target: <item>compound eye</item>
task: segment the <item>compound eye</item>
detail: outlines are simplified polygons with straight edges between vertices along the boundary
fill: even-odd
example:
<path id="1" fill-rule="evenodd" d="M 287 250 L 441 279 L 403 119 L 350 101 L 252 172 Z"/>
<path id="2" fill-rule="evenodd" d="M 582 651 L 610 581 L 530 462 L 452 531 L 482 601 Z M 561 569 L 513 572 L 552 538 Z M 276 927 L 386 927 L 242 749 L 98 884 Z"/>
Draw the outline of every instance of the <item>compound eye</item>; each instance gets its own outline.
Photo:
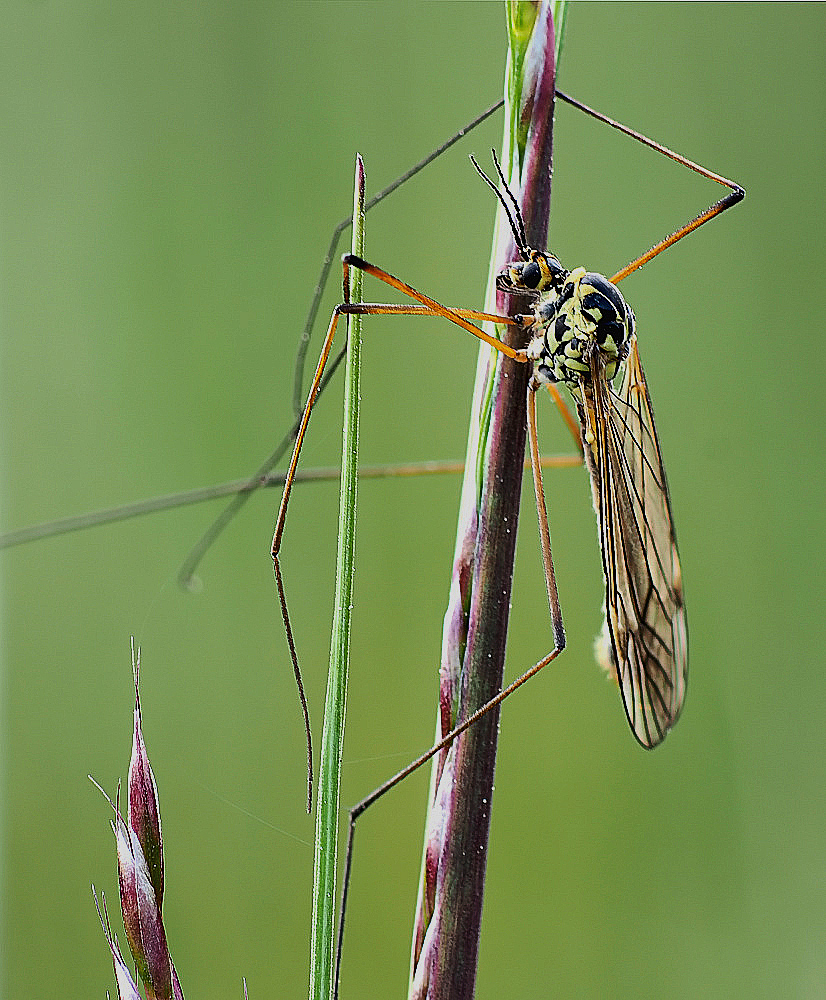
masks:
<path id="1" fill-rule="evenodd" d="M 538 264 L 534 261 L 530 261 L 524 265 L 520 277 L 521 284 L 525 287 L 531 289 L 537 288 L 542 276 L 541 270 Z"/>

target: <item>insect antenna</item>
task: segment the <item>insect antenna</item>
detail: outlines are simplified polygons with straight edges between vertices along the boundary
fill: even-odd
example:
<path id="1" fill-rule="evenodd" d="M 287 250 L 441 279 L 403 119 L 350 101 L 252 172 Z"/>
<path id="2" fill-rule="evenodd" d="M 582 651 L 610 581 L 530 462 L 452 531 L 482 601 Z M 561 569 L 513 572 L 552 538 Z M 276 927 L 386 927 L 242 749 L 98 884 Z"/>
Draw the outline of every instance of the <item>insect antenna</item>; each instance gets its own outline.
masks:
<path id="1" fill-rule="evenodd" d="M 517 247 L 523 260 L 529 259 L 527 242 L 524 225 L 520 209 L 512 192 L 506 182 L 497 157 L 493 150 L 493 159 L 499 177 L 510 200 L 510 204 L 498 187 L 480 166 L 474 156 L 470 154 L 470 159 L 477 172 L 492 190 L 502 205 L 506 215 Z"/>
<path id="2" fill-rule="evenodd" d="M 491 148 L 492 157 L 497 173 L 513 207 L 516 221 L 518 225 L 521 241 L 517 239 L 517 244 L 519 248 L 524 254 L 528 249 L 528 244 L 524 222 L 519 204 L 514 194 L 510 188 L 505 178 L 495 149 Z"/>

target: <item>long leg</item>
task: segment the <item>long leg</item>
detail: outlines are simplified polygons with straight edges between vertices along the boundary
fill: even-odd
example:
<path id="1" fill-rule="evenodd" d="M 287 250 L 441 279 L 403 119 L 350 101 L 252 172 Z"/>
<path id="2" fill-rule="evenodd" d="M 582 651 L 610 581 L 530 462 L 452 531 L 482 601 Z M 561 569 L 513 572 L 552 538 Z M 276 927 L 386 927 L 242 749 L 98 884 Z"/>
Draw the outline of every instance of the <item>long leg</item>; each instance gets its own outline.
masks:
<path id="1" fill-rule="evenodd" d="M 626 265 L 611 278 L 612 282 L 617 283 L 648 262 L 660 253 L 708 221 L 739 202 L 745 197 L 745 190 L 737 183 L 711 171 L 682 155 L 603 114 L 562 92 L 557 90 L 555 95 L 565 102 L 596 119 L 707 178 L 731 189 L 729 193 L 693 219 Z"/>
<path id="2" fill-rule="evenodd" d="M 352 224 L 353 218 L 352 214 L 341 221 L 334 229 L 327 252 L 324 258 L 312 301 L 299 342 L 295 365 L 293 395 L 293 405 L 296 418 L 300 417 L 302 411 L 304 362 L 312 330 L 340 236 Z M 365 213 L 386 198 L 407 181 L 417 174 L 477 126 L 497 111 L 505 102 L 501 98 L 493 104 L 386 187 L 368 200 L 365 204 Z"/>
<path id="3" fill-rule="evenodd" d="M 343 284 L 345 299 L 349 292 L 349 267 L 356 267 L 376 277 L 419 302 L 419 305 L 343 302 L 334 309 L 311 383 L 306 404 L 298 424 L 292 455 L 288 467 L 271 546 L 274 574 L 282 617 L 304 718 L 308 761 L 308 813 L 311 809 L 313 777 L 312 756 L 312 742 L 308 708 L 289 615 L 280 563 L 279 554 L 289 501 L 304 438 L 332 348 L 333 341 L 340 316 L 348 314 L 375 315 L 419 315 L 444 317 L 513 359 L 526 363 L 527 357 L 525 351 L 516 350 L 501 342 L 470 322 L 468 318 L 518 326 L 519 321 L 509 317 L 472 310 L 454 309 L 444 305 L 383 270 L 351 254 L 343 256 Z"/>
<path id="4" fill-rule="evenodd" d="M 189 589 L 195 576 L 195 572 L 204 555 L 224 529 L 248 501 L 250 495 L 262 486 L 266 484 L 272 470 L 295 440 L 300 424 L 300 415 L 271 454 L 254 474 L 237 490 L 233 491 L 235 495 L 190 551 L 178 572 L 178 582 L 185 589 Z M 333 359 L 320 383 L 317 394 L 322 393 L 344 359 L 347 348 L 343 348 Z"/>
<path id="5" fill-rule="evenodd" d="M 309 416 L 306 405 L 304 411 L 270 457 L 240 490 L 189 555 L 179 571 L 178 578 L 182 586 L 189 586 L 201 557 L 212 542 L 246 502 L 252 492 L 266 483 L 267 475 L 290 442 L 294 443 L 292 459 L 285 479 L 291 485 L 295 477 L 293 461 L 297 459 L 295 444 L 299 436 L 303 436 Z M 480 321 L 513 322 L 510 318 L 469 310 L 448 308 L 425 296 L 421 296 L 410 287 L 394 278 L 389 284 L 415 294 L 435 308 L 387 304 L 361 304 L 358 309 L 348 308 L 341 311 L 375 314 L 440 315 L 454 322 L 498 349 L 513 356 L 512 350 L 469 323 L 461 322 L 466 318 L 474 318 Z M 329 345 L 326 340 L 320 357 L 324 362 L 313 383 L 307 405 L 311 408 L 343 359 L 344 349 L 336 355 L 328 372 L 324 371 L 329 356 L 332 340 L 328 329 Z M 365 270 L 380 278 L 387 273 L 370 264 Z M 335 313 L 330 323 L 337 322 L 339 313 Z M 358 266 L 355 259 L 347 263 Z"/>
<path id="6" fill-rule="evenodd" d="M 547 383 L 545 386 L 574 440 L 579 452 L 580 461 L 584 461 L 584 452 L 579 425 L 559 391 L 553 383 Z M 544 460 L 540 460 L 540 466 L 547 467 Z"/>
<path id="7" fill-rule="evenodd" d="M 506 325 L 521 326 L 521 321 L 512 317 L 449 307 L 422 293 L 409 284 L 380 268 L 352 254 L 345 254 L 342 259 L 345 267 L 353 266 L 378 279 L 427 307 L 420 309 L 389 304 L 364 304 L 365 308 L 352 307 L 349 311 L 368 312 L 372 314 L 391 313 L 413 314 L 441 316 L 466 330 L 501 353 L 517 361 L 526 362 L 527 356 L 525 350 L 516 350 L 469 322 L 469 318 Z"/>
<path id="8" fill-rule="evenodd" d="M 511 325 L 519 325 L 519 321 L 511 317 L 471 310 L 448 307 L 429 297 L 385 271 L 348 253 L 344 258 L 345 279 L 350 266 L 357 267 L 416 299 L 423 304 L 419 306 L 378 303 L 341 303 L 333 312 L 308 395 L 305 407 L 298 425 L 272 541 L 271 552 L 273 559 L 277 560 L 291 491 L 303 441 L 331 349 L 339 317 L 346 314 L 440 316 L 463 328 L 498 351 L 517 361 L 527 362 L 526 351 L 512 348 L 469 322 L 469 318 Z"/>
<path id="9" fill-rule="evenodd" d="M 286 477 L 272 542 L 271 553 L 275 562 L 279 553 L 289 499 L 305 434 L 330 353 L 339 317 L 344 314 L 381 315 L 408 315 L 441 316 L 461 327 L 500 352 L 517 361 L 527 362 L 526 351 L 513 349 L 470 322 L 468 318 L 510 325 L 519 325 L 519 321 L 511 317 L 477 311 L 447 307 L 382 269 L 351 254 L 345 254 L 343 260 L 345 289 L 349 267 L 356 267 L 374 276 L 418 301 L 420 306 L 379 303 L 342 303 L 334 309 L 311 384 L 304 410 L 298 424 L 293 450 Z"/>
<path id="10" fill-rule="evenodd" d="M 538 520 L 543 567 L 556 648 L 561 651 L 565 645 L 565 636 L 553 562 L 546 504 L 545 500 L 538 443 L 536 416 L 536 392 L 539 386 L 538 381 L 533 376 L 529 383 L 527 394 L 527 419 L 530 456 Z"/>
<path id="11" fill-rule="evenodd" d="M 346 909 L 351 873 L 356 821 L 367 809 L 436 754 L 451 744 L 453 740 L 499 704 L 551 662 L 565 649 L 566 641 L 554 569 L 541 469 L 542 461 L 539 454 L 535 398 L 539 383 L 532 377 L 527 391 L 527 419 L 530 460 L 536 499 L 543 566 L 554 638 L 554 649 L 430 748 L 353 807 L 349 813 L 348 835 L 339 918 L 334 996 L 338 996 L 340 970 Z"/>
<path id="12" fill-rule="evenodd" d="M 350 214 L 335 227 L 321 269 L 296 353 L 293 392 L 293 407 L 296 419 L 293 426 L 269 457 L 249 480 L 245 489 L 236 496 L 213 522 L 191 550 L 178 574 L 179 581 L 184 588 L 190 586 L 196 569 L 204 555 L 222 532 L 280 460 L 295 439 L 302 413 L 304 364 L 312 330 L 340 236 L 353 222 Z M 504 100 L 500 98 L 425 157 L 365 203 L 365 212 L 373 208 L 451 147 L 459 140 L 502 107 Z M 317 391 L 320 395 L 344 358 L 345 348 L 331 362 L 327 375 Z"/>
<path id="13" fill-rule="evenodd" d="M 235 480 L 204 488 L 198 488 L 104 509 L 95 512 L 53 520 L 0 534 L 0 549 L 15 547 L 45 538 L 73 532 L 220 498 L 237 497 L 259 488 L 283 487 L 286 474 L 282 471 L 277 473 L 263 473 L 252 481 L 248 478 Z M 465 461 L 431 460 L 419 462 L 404 462 L 359 466 L 360 479 L 394 478 L 463 473 Z M 297 470 L 294 482 L 310 482 L 338 480 L 341 473 L 338 465 Z M 541 463 L 543 468 L 573 467 L 583 463 L 581 450 L 576 454 L 561 454 L 542 456 Z M 319 389 L 319 396 L 330 376 L 335 357 L 328 367 Z M 288 444 L 294 440 L 294 431 L 289 434 Z"/>
<path id="14" fill-rule="evenodd" d="M 334 996 L 337 998 L 346 908 L 352 865 L 353 847 L 356 821 L 367 809 L 443 749 L 490 711 L 502 702 L 557 657 L 564 648 L 564 632 L 562 632 L 562 645 L 556 645 L 549 653 L 430 748 L 350 809 L 348 839 L 345 860 L 342 895 L 340 906 Z M 554 624 L 555 636 L 558 630 Z"/>

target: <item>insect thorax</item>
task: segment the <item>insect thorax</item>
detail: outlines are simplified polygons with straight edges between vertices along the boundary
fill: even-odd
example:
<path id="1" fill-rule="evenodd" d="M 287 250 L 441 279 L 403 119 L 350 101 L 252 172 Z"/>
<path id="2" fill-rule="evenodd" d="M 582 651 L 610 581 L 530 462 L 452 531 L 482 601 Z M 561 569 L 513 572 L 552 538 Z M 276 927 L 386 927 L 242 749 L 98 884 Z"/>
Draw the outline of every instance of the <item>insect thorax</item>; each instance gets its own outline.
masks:
<path id="1" fill-rule="evenodd" d="M 590 360 L 594 351 L 598 351 L 604 366 L 605 377 L 611 380 L 626 357 L 634 330 L 634 315 L 617 288 L 604 276 L 586 271 L 581 267 L 566 273 L 562 281 L 543 292 L 534 305 L 531 327 L 532 339 L 526 352 L 535 362 L 535 375 L 540 382 L 579 382 L 591 372 Z"/>

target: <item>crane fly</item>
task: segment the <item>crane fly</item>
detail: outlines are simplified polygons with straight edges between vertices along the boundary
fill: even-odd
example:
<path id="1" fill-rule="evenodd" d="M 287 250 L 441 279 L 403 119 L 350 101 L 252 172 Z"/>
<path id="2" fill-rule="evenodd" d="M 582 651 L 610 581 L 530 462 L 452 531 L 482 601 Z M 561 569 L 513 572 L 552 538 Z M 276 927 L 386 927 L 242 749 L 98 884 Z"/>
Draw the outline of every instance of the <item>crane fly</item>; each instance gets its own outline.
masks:
<path id="1" fill-rule="evenodd" d="M 534 394 L 544 386 L 566 383 L 575 402 L 597 519 L 605 583 L 605 626 L 597 647 L 600 660 L 618 681 L 626 716 L 636 739 L 647 749 L 657 745 L 675 723 L 682 707 L 687 681 L 687 634 L 680 568 L 667 485 L 647 385 L 638 352 L 634 315 L 614 283 L 581 267 L 568 271 L 552 255 L 522 246 L 523 261 L 508 267 L 497 279 L 498 289 L 514 293 L 531 292 L 535 298 L 532 312 L 523 318 L 523 326 L 532 336 L 525 353 L 535 367 L 528 389 L 532 452 L 535 448 Z M 625 372 L 618 392 L 611 385 L 622 366 Z"/>
<path id="2" fill-rule="evenodd" d="M 572 391 L 579 420 L 575 422 L 557 396 L 556 402 L 578 438 L 591 478 L 606 585 L 606 621 L 597 646 L 598 658 L 617 676 L 632 733 L 644 747 L 655 747 L 677 720 L 685 693 L 687 638 L 680 571 L 666 480 L 646 381 L 639 357 L 632 312 L 614 285 L 678 240 L 743 198 L 743 188 L 556 90 L 557 97 L 707 178 L 729 187 L 732 192 L 609 279 L 584 271 L 585 285 L 574 295 L 579 269 L 566 273 L 554 256 L 527 247 L 515 200 L 502 179 L 515 215 L 502 200 L 523 259 L 501 276 L 500 288 L 533 297 L 539 313 L 526 315 L 524 327 L 538 335 L 543 325 L 550 327 L 555 302 L 562 311 L 549 330 L 516 360 L 534 362 L 534 389 L 566 382 Z M 276 577 L 280 575 L 278 556 L 288 497 L 297 475 L 298 454 L 313 404 L 342 360 L 343 350 L 331 360 L 323 377 L 314 380 L 305 408 L 274 453 L 254 476 L 222 487 L 185 493 L 12 532 L 0 538 L 1 547 L 234 492 L 234 500 L 193 549 L 178 577 L 187 586 L 204 552 L 256 489 L 286 481 L 272 546 Z M 514 319 L 443 306 L 374 266 L 349 257 L 344 266 L 359 266 L 421 302 L 419 306 L 341 304 L 334 316 L 356 311 L 366 314 L 441 315 L 508 355 L 508 349 L 467 321 L 473 319 L 512 324 Z M 349 216 L 335 228 L 301 340 L 295 379 L 295 399 L 300 397 L 304 354 L 338 238 L 351 220 Z M 503 104 L 498 101 L 367 203 L 368 210 L 429 163 Z M 623 308 L 631 322 L 619 344 L 611 340 L 611 352 L 604 354 L 596 328 L 622 322 Z M 554 613 L 555 586 L 548 543 L 542 543 L 554 624 L 562 618 Z M 302 688 L 283 590 L 283 581 L 278 582 L 293 665 Z M 293 456 L 286 476 L 271 476 L 270 471 L 292 442 Z M 535 671 L 530 671 L 479 711 L 487 710 Z M 604 314 L 583 301 L 588 296 L 603 296 Z M 619 392 L 611 386 L 615 373 L 624 365 L 624 377 Z M 556 323 L 566 324 L 566 338 L 556 340 Z M 540 477 L 537 454 L 531 452 L 535 480 Z M 320 361 L 322 372 L 329 356 L 329 344 Z M 597 347 L 582 349 L 596 338 Z M 570 353 L 579 354 L 579 369 Z M 556 279 L 548 272 L 552 261 Z"/>
<path id="3" fill-rule="evenodd" d="M 315 398 L 322 380 L 341 315 L 439 315 L 476 336 L 502 355 L 531 366 L 525 409 L 545 580 L 554 637 L 553 649 L 523 674 L 453 728 L 437 743 L 350 809 L 338 935 L 334 993 L 337 997 L 356 823 L 363 812 L 563 652 L 566 641 L 553 563 L 537 436 L 536 395 L 540 389 L 548 390 L 580 445 L 589 475 L 596 514 L 605 586 L 605 622 L 597 647 L 598 658 L 616 680 L 629 726 L 637 742 L 647 750 L 659 745 L 678 719 L 684 703 L 688 672 L 686 619 L 681 572 L 668 488 L 648 387 L 640 359 L 634 314 L 617 286 L 619 282 L 673 244 L 741 200 L 746 192 L 737 185 L 558 91 L 556 96 L 730 190 L 722 198 L 609 278 L 581 267 L 566 268 L 552 252 L 529 247 L 520 207 L 493 153 L 499 184 L 490 179 L 471 156 L 475 168 L 499 199 L 508 221 L 519 259 L 503 266 L 496 278 L 497 291 L 521 297 L 530 309 L 513 317 L 446 306 L 381 268 L 351 254 L 343 255 L 344 301 L 334 309 L 299 424 L 272 541 L 271 553 L 283 619 L 296 678 L 300 675 L 280 568 L 279 555 L 290 491 Z M 417 303 L 408 305 L 348 302 L 350 267 L 370 274 Z M 516 327 L 524 333 L 527 347 L 515 348 L 475 325 L 474 321 Z M 556 386 L 566 384 L 577 408 L 574 420 Z"/>
<path id="4" fill-rule="evenodd" d="M 581 267 L 566 269 L 551 252 L 528 247 L 521 211 L 493 153 L 501 188 L 472 160 L 477 171 L 496 194 L 506 214 L 520 259 L 507 265 L 496 278 L 498 290 L 527 298 L 531 311 L 514 317 L 446 306 L 379 267 L 349 253 L 343 256 L 345 301 L 334 309 L 298 427 L 270 550 L 295 677 L 301 677 L 278 559 L 290 493 L 310 415 L 323 378 L 339 318 L 346 314 L 440 316 L 465 329 L 503 355 L 532 366 L 526 404 L 529 445 L 537 507 L 544 572 L 555 641 L 553 650 L 436 744 L 355 807 L 351 813 L 351 830 L 355 817 L 560 654 L 566 643 L 554 570 L 537 437 L 535 398 L 540 388 L 549 391 L 581 447 L 590 476 L 605 582 L 605 621 L 596 654 L 618 683 L 627 720 L 636 740 L 648 750 L 658 745 L 677 721 L 685 698 L 687 675 L 687 630 L 681 573 L 667 482 L 648 388 L 639 354 L 634 314 L 616 285 L 625 277 L 744 197 L 744 188 L 557 90 L 558 98 L 731 191 L 725 196 L 609 278 Z M 349 268 L 359 268 L 415 301 L 415 305 L 347 301 Z M 528 347 L 515 350 L 471 321 L 517 326 L 528 336 Z M 557 389 L 565 383 L 574 401 L 577 419 L 573 418 Z M 622 373 L 618 390 L 613 382 Z"/>

